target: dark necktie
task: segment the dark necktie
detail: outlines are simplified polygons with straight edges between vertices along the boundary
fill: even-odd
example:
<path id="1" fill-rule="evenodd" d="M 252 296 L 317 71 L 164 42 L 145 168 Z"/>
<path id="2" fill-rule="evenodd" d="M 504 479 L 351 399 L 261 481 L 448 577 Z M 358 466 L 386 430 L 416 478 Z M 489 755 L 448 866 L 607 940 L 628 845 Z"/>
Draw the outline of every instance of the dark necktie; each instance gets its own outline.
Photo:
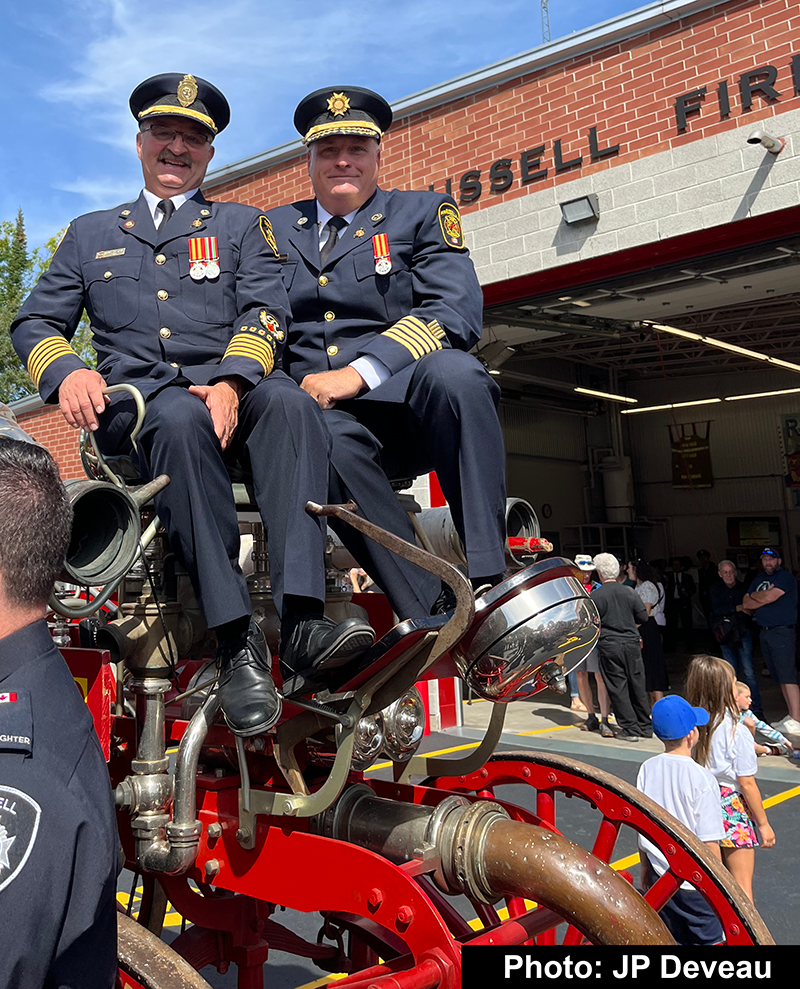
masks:
<path id="1" fill-rule="evenodd" d="M 162 233 L 175 209 L 175 203 L 170 199 L 161 199 L 157 205 L 157 208 L 162 211 L 164 217 L 158 229 Z"/>
<path id="2" fill-rule="evenodd" d="M 332 251 L 338 241 L 339 231 L 347 225 L 347 221 L 342 216 L 333 216 L 325 226 L 330 231 L 327 239 L 320 252 L 321 267 L 325 266 Z"/>

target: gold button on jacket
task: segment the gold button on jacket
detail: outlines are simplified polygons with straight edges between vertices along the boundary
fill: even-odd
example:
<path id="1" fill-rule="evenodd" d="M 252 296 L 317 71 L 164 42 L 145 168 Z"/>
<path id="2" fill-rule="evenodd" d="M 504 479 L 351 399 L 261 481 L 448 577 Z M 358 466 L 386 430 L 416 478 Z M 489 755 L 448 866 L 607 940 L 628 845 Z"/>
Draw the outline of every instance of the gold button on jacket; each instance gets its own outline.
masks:
<path id="1" fill-rule="evenodd" d="M 327 354 L 330 356 L 335 356 L 338 352 L 338 346 L 332 345 L 327 347 Z"/>
<path id="2" fill-rule="evenodd" d="M 162 327 L 159 331 L 159 335 L 163 338 L 166 339 L 170 337 L 171 333 L 170 329 L 166 327 Z"/>
<path id="3" fill-rule="evenodd" d="M 335 319 L 335 315 L 332 311 L 327 311 L 324 315 L 324 319 L 329 322 L 334 320 Z"/>

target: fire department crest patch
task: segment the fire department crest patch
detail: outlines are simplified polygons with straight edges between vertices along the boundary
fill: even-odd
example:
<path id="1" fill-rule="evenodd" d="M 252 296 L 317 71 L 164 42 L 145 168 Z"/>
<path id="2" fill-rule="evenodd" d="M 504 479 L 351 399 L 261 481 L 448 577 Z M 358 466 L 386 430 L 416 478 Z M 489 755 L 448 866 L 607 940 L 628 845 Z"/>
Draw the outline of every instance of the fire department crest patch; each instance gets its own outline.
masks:
<path id="1" fill-rule="evenodd" d="M 262 325 L 269 333 L 277 335 L 280 329 L 280 324 L 276 318 L 265 310 L 261 310 L 259 313 L 259 320 Z"/>
<path id="2" fill-rule="evenodd" d="M 461 218 L 458 209 L 453 205 L 448 203 L 444 203 L 439 206 L 438 215 L 441 230 L 444 241 L 448 246 L 460 249 L 465 248 L 463 231 L 461 223 Z"/>
<path id="3" fill-rule="evenodd" d="M 259 218 L 259 224 L 262 234 L 270 248 L 272 249 L 276 257 L 280 257 L 272 226 L 270 221 L 266 216 L 262 215 Z"/>
<path id="4" fill-rule="evenodd" d="M 25 793 L 9 786 L 0 786 L 0 891 L 10 884 L 19 874 L 27 862 L 36 840 L 41 816 L 41 809 L 38 803 Z"/>

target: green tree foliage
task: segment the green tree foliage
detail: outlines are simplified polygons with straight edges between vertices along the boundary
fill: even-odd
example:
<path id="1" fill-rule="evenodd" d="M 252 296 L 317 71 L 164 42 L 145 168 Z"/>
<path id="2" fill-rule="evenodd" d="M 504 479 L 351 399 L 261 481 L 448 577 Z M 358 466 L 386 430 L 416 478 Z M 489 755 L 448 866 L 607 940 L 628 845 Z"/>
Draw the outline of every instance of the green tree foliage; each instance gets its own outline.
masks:
<path id="1" fill-rule="evenodd" d="M 33 393 L 35 389 L 26 371 L 13 350 L 9 333 L 10 326 L 23 302 L 41 274 L 46 270 L 62 236 L 63 231 L 48 240 L 44 245 L 29 253 L 23 213 L 20 208 L 15 221 L 0 221 L 0 401 L 9 402 Z M 91 366 L 95 366 L 95 356 L 91 346 L 91 333 L 88 319 L 84 313 L 70 346 Z"/>

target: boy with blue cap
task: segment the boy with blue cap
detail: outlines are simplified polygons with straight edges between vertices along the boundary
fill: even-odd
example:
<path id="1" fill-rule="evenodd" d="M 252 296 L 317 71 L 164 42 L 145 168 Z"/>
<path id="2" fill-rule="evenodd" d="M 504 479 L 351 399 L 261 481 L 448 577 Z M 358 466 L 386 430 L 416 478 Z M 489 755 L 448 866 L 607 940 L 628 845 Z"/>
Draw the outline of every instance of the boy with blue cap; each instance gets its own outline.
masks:
<path id="1" fill-rule="evenodd" d="M 682 696 L 670 695 L 656 702 L 652 709 L 652 723 L 654 734 L 663 742 L 666 751 L 646 761 L 641 767 L 637 779 L 637 788 L 665 809 L 707 845 L 712 854 L 721 860 L 719 840 L 725 837 L 718 783 L 713 773 L 692 760 L 692 751 L 699 738 L 698 727 L 709 722 L 709 714 L 705 709 L 691 706 Z M 701 945 L 714 944 L 722 940 L 723 934 L 718 918 L 702 895 L 685 881 L 660 912 L 660 916 L 679 945 Z M 663 854 L 651 843 L 640 836 L 639 845 L 642 862 L 643 888 L 648 889 L 669 867 Z"/>

